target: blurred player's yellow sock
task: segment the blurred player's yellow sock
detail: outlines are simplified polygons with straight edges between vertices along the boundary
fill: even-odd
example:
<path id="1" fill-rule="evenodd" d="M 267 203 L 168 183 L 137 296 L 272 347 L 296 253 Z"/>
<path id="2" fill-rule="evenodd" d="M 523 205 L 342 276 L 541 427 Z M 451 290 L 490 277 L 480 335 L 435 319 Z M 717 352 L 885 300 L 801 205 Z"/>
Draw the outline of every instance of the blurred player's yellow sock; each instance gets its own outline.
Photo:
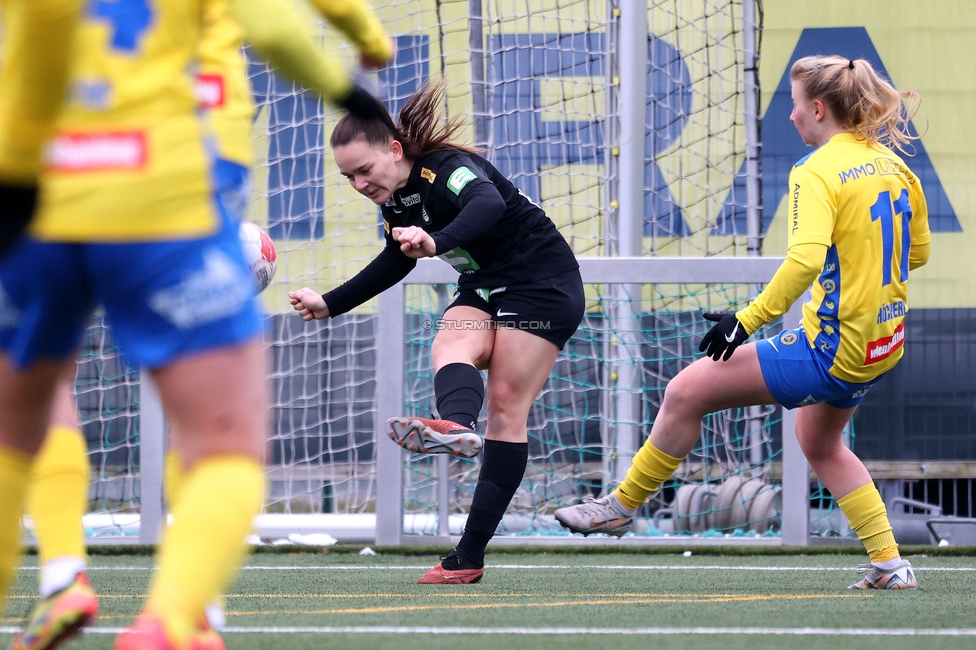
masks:
<path id="1" fill-rule="evenodd" d="M 178 451 L 171 450 L 167 452 L 164 467 L 164 493 L 168 509 L 171 513 L 175 509 L 178 500 L 178 496 L 183 487 L 185 481 L 186 475 L 182 462 L 182 458 Z"/>
<path id="2" fill-rule="evenodd" d="M 213 601 L 229 584 L 245 554 L 245 537 L 251 530 L 253 518 L 261 508 L 264 492 L 264 478 L 261 463 L 243 456 L 224 455 L 204 459 L 188 471 L 174 511 L 173 523 L 165 532 L 158 562 L 158 570 L 151 586 L 146 609 L 161 618 L 171 640 L 178 645 L 184 644 L 191 635 L 207 604 Z"/>
<path id="3" fill-rule="evenodd" d="M 837 500 L 838 506 L 846 516 L 852 529 L 856 531 L 860 540 L 864 545 L 873 564 L 891 561 L 899 557 L 898 549 L 886 511 L 885 506 L 878 491 L 873 483 L 869 483 Z"/>
<path id="4" fill-rule="evenodd" d="M 21 534 L 21 520 L 32 458 L 23 452 L 0 446 L 0 613 L 3 609 L 8 588 L 12 579 L 16 560 L 19 554 Z"/>
<path id="5" fill-rule="evenodd" d="M 33 518 L 38 543 L 41 566 L 56 558 L 71 557 L 84 559 L 86 555 L 82 517 L 87 511 L 90 470 L 86 443 L 79 429 L 54 425 L 48 430 L 45 441 L 34 460 L 30 475 L 25 511 Z"/>
<path id="6" fill-rule="evenodd" d="M 634 457 L 632 465 L 628 471 L 625 479 L 617 488 L 614 493 L 618 501 L 629 510 L 634 510 L 644 504 L 649 496 L 658 490 L 663 483 L 669 479 L 681 463 L 682 459 L 672 457 L 656 448 L 648 439 Z"/>
<path id="7" fill-rule="evenodd" d="M 169 450 L 166 455 L 164 467 L 164 493 L 168 509 L 171 513 L 177 507 L 178 499 L 186 478 L 186 472 L 183 466 L 182 455 L 174 450 Z M 218 631 L 223 628 L 225 600 L 222 594 L 207 605 L 206 613 L 208 621 Z"/>

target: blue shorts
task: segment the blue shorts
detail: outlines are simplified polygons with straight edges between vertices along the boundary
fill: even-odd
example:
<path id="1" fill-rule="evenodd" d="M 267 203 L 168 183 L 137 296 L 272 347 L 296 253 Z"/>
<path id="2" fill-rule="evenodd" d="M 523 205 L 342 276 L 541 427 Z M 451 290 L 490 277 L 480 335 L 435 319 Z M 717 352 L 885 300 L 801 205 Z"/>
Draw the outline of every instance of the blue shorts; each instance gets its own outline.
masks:
<path id="1" fill-rule="evenodd" d="M 245 214 L 251 188 L 250 181 L 250 171 L 245 167 L 239 164 L 221 159 L 217 159 L 214 164 L 213 175 L 216 193 L 224 209 L 237 221 L 241 221 Z"/>
<path id="2" fill-rule="evenodd" d="M 239 216 L 228 211 L 217 193 L 221 225 L 215 234 L 195 239 L 125 243 L 87 243 L 41 242 L 25 236 L 0 262 L 0 349 L 6 351 L 18 367 L 27 367 L 37 359 L 64 360 L 74 356 L 90 314 L 98 304 L 103 306 L 119 347 L 133 366 L 161 367 L 188 353 L 239 344 L 262 332 L 262 318 L 256 304 L 253 277 L 244 261 L 238 236 Z"/>
<path id="3" fill-rule="evenodd" d="M 788 409 L 820 403 L 843 409 L 855 407 L 861 402 L 872 386 L 880 380 L 881 375 L 867 383 L 857 383 L 842 381 L 829 373 L 830 362 L 821 355 L 818 350 L 810 345 L 802 328 L 786 330 L 774 337 L 757 342 L 757 351 L 762 372 L 768 388 L 778 403 Z"/>

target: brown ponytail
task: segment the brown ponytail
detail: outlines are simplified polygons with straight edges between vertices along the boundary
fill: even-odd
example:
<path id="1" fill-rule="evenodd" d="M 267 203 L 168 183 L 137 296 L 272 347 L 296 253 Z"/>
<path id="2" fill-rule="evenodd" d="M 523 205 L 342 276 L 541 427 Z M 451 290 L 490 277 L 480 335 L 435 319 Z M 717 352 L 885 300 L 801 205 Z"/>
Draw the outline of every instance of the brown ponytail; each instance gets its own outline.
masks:
<path id="1" fill-rule="evenodd" d="M 346 145 L 358 137 L 362 137 L 371 145 L 383 146 L 395 139 L 402 144 L 405 158 L 415 160 L 437 151 L 452 149 L 475 153 L 479 150 L 455 141 L 456 134 L 465 126 L 462 117 L 458 116 L 445 121 L 441 117 L 439 107 L 443 102 L 445 82 L 441 81 L 424 84 L 402 107 L 396 126 L 386 111 L 379 119 L 367 120 L 349 113 L 340 119 L 330 136 L 330 145 L 334 148 Z"/>
<path id="2" fill-rule="evenodd" d="M 844 128 L 864 137 L 871 144 L 880 143 L 907 153 L 906 146 L 920 136 L 911 135 L 908 129 L 909 122 L 917 113 L 920 100 L 919 95 L 912 91 L 898 91 L 875 71 L 869 62 L 863 59 L 849 59 L 838 56 L 808 56 L 795 61 L 790 71 L 790 80 L 802 82 L 807 99 L 820 99 Z M 903 99 L 907 105 L 903 108 Z"/>

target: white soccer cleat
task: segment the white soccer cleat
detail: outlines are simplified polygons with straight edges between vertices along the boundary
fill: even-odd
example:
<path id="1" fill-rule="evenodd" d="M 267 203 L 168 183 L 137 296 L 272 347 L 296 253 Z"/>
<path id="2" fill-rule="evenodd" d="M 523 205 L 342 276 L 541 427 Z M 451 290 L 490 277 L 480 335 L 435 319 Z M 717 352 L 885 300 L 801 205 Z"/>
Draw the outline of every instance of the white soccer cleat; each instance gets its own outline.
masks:
<path id="1" fill-rule="evenodd" d="M 575 533 L 580 533 L 585 536 L 594 533 L 603 533 L 616 536 L 621 536 L 630 530 L 633 519 L 622 514 L 615 506 L 616 499 L 612 493 L 598 499 L 591 496 L 585 497 L 581 504 L 562 508 L 556 510 L 554 516 L 561 525 Z"/>
<path id="2" fill-rule="evenodd" d="M 918 585 L 911 563 L 904 559 L 898 566 L 890 570 L 883 570 L 871 564 L 858 565 L 858 569 L 862 571 L 868 571 L 867 575 L 859 581 L 848 586 L 849 590 L 872 589 L 888 590 L 905 589 L 916 589 Z"/>

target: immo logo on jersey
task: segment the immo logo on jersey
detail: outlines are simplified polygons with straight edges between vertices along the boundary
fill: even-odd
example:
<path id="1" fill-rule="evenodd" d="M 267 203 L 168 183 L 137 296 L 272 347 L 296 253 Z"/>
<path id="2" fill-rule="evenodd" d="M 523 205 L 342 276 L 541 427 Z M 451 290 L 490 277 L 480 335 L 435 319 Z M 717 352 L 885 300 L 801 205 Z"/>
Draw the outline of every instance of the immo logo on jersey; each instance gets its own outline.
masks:
<path id="1" fill-rule="evenodd" d="M 905 177 L 906 181 L 910 184 L 914 184 L 916 180 L 915 176 L 908 168 L 889 158 L 877 158 L 874 164 L 868 163 L 837 173 L 842 184 L 846 184 L 849 180 L 857 180 L 863 176 L 886 175 L 900 175 Z"/>
<path id="2" fill-rule="evenodd" d="M 56 136 L 46 149 L 45 164 L 48 169 L 61 172 L 82 172 L 138 169 L 144 166 L 147 160 L 146 133 L 139 131 L 127 132 L 89 133 L 63 133 Z"/>

